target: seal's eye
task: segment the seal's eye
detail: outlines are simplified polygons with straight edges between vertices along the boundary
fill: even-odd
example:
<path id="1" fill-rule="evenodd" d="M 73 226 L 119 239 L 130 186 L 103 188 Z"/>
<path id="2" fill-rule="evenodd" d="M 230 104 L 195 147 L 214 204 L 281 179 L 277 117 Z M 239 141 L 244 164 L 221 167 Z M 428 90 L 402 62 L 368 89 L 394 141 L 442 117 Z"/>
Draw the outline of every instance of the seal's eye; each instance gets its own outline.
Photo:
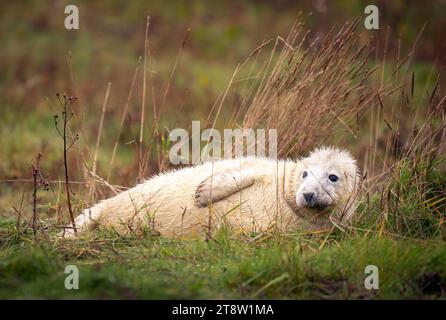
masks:
<path id="1" fill-rule="evenodd" d="M 302 177 L 302 178 L 306 178 L 307 176 L 307 171 L 304 171 Z"/>
<path id="2" fill-rule="evenodd" d="M 332 175 L 328 175 L 330 176 L 328 177 L 330 181 L 334 182 L 338 181 L 339 177 L 338 179 L 338 176 L 331 174 Z"/>

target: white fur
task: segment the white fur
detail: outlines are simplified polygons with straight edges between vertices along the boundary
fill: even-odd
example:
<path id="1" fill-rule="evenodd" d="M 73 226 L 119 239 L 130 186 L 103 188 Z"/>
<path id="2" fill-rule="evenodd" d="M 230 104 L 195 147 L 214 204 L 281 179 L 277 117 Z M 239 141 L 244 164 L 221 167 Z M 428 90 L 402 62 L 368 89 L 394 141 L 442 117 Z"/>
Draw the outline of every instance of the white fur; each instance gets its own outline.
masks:
<path id="1" fill-rule="evenodd" d="M 250 157 L 215 161 L 196 166 L 172 171 L 155 176 L 129 190 L 103 201 L 84 211 L 75 220 L 79 234 L 92 229 L 98 225 L 115 228 L 119 232 L 133 231 L 142 226 L 147 226 L 163 236 L 174 237 L 190 237 L 197 236 L 209 231 L 209 224 L 214 231 L 224 224 L 235 230 L 254 231 L 265 231 L 276 226 L 281 230 L 301 228 L 319 228 L 328 225 L 330 216 L 345 221 L 351 218 L 354 211 L 354 194 L 358 181 L 356 162 L 348 152 L 332 148 L 321 148 L 311 153 L 309 157 L 295 161 Z M 330 202 L 330 212 L 316 210 L 307 207 L 302 197 L 302 193 L 311 190 L 316 190 L 319 196 Z M 335 184 L 327 180 L 329 174 L 339 175 L 339 181 Z M 306 170 L 310 174 L 303 180 L 302 173 Z M 74 231 L 67 229 L 66 234 L 72 235 Z"/>

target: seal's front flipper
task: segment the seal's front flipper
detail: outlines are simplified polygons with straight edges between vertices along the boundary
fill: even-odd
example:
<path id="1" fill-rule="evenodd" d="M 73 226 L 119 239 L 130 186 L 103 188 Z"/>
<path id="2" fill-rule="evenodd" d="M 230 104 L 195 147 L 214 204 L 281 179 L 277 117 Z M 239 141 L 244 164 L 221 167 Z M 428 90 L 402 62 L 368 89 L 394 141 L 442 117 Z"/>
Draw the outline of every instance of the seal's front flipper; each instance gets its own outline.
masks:
<path id="1" fill-rule="evenodd" d="M 209 177 L 200 183 L 196 189 L 194 203 L 200 207 L 204 207 L 211 203 L 214 203 L 253 185 L 255 180 L 252 170 L 248 169 L 234 169 L 218 173 L 217 173 Z"/>

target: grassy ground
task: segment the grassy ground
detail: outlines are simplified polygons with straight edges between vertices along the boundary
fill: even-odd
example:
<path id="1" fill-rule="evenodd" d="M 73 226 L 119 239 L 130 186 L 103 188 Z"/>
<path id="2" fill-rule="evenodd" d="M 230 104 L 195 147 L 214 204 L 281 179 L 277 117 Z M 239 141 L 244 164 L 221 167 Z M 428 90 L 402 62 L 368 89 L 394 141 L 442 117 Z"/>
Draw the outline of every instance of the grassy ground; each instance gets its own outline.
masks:
<path id="1" fill-rule="evenodd" d="M 327 242 L 325 237 L 296 235 L 279 238 L 261 239 L 232 239 L 222 232 L 214 241 L 164 239 L 150 236 L 142 238 L 123 237 L 110 233 L 100 233 L 93 238 L 64 242 L 41 241 L 35 246 L 31 235 L 16 236 L 11 232 L 15 228 L 10 224 L 11 234 L 1 236 L 0 271 L 0 298 L 24 298 L 165 299 L 316 299 L 429 299 L 442 297 L 446 288 L 446 247 L 444 241 L 422 241 L 359 236 L 342 240 L 331 237 Z M 366 265 L 376 265 L 379 269 L 379 290 L 368 290 L 364 288 L 365 270 Z M 69 275 L 64 272 L 66 265 L 76 265 L 79 270 L 79 290 L 67 290 L 64 286 L 65 278 Z"/>

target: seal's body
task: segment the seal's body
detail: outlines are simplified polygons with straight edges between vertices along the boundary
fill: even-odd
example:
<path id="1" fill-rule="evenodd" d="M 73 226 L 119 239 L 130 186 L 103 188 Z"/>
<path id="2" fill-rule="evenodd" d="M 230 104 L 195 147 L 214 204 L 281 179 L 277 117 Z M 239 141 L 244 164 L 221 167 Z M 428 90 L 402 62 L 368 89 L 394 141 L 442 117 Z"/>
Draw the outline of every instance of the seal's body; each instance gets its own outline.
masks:
<path id="1" fill-rule="evenodd" d="M 109 199 L 103 201 L 84 211 L 75 221 L 79 234 L 92 229 L 98 225 L 114 228 L 119 232 L 136 230 L 142 226 L 147 227 L 163 236 L 172 237 L 192 237 L 217 230 L 224 225 L 236 230 L 262 232 L 276 228 L 283 231 L 299 228 L 319 228 L 329 226 L 331 217 L 344 221 L 349 219 L 354 211 L 354 193 L 357 183 L 357 170 L 355 160 L 346 152 L 331 148 L 323 148 L 312 152 L 309 157 L 294 161 L 252 157 L 214 161 L 191 167 L 172 171 L 155 176 L 140 184 Z M 66 235 L 74 235 L 74 230 L 67 228 Z"/>

